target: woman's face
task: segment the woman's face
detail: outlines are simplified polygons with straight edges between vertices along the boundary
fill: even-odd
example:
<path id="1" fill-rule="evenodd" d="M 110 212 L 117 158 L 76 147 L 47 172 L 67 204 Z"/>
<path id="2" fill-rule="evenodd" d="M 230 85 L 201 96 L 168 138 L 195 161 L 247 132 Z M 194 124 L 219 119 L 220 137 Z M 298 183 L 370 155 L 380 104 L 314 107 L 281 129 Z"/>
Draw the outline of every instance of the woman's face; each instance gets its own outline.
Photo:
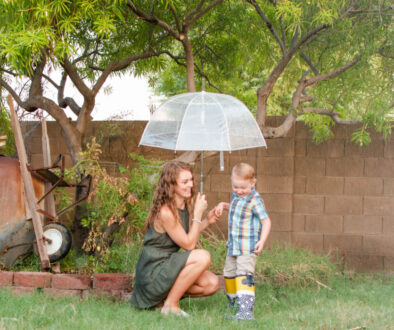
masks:
<path id="1" fill-rule="evenodd" d="M 193 178 L 192 173 L 188 170 L 181 170 L 178 175 L 177 179 L 177 183 L 174 188 L 175 190 L 175 194 L 183 199 L 188 199 L 192 197 L 192 189 L 194 184 L 193 182 Z"/>

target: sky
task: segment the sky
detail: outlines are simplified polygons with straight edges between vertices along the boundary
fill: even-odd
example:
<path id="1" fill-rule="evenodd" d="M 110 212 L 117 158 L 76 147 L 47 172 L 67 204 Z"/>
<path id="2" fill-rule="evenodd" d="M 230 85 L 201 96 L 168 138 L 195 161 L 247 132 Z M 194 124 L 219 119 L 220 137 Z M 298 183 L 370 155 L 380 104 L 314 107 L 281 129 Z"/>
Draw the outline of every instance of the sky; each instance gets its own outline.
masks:
<path id="1" fill-rule="evenodd" d="M 150 116 L 149 110 L 152 105 L 157 108 L 164 99 L 163 97 L 155 96 L 152 89 L 149 87 L 147 78 L 143 77 L 135 77 L 131 75 L 125 75 L 121 77 L 112 77 L 108 78 L 96 97 L 95 103 L 95 107 L 92 113 L 93 120 L 105 120 L 109 119 L 124 120 L 149 120 Z M 83 99 L 79 92 L 73 87 L 71 82 L 67 81 L 64 96 L 74 98 L 79 105 L 82 105 Z M 57 94 L 55 88 L 47 83 L 43 94 L 56 102 L 57 100 Z M 76 115 L 67 107 L 65 111 L 68 117 L 76 121 Z M 55 82 L 60 82 L 60 73 L 54 71 L 51 75 Z M 38 118 L 26 116 L 24 120 L 35 120 Z M 23 81 L 16 81 L 19 85 L 23 84 Z M 51 120 L 51 116 L 46 119 Z"/>
<path id="2" fill-rule="evenodd" d="M 95 107 L 92 113 L 93 120 L 120 119 L 125 120 L 149 120 L 149 109 L 152 104 L 156 106 L 159 105 L 161 99 L 158 97 L 153 95 L 153 91 L 148 85 L 147 79 L 143 77 L 135 77 L 131 76 L 126 76 L 109 78 L 101 89 L 96 98 L 96 102 Z M 77 91 L 67 90 L 68 96 L 76 97 L 78 100 L 79 94 Z M 71 113 L 72 118 L 76 119 L 75 115 Z"/>

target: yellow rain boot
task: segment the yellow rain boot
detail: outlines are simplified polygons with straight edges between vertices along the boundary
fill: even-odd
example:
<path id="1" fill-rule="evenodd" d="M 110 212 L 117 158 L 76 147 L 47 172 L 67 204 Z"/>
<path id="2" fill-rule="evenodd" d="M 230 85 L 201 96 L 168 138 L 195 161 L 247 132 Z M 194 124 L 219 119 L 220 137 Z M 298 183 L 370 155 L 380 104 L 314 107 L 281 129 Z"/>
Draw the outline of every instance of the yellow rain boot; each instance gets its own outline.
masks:
<path id="1" fill-rule="evenodd" d="M 253 280 L 253 275 L 242 275 L 236 277 L 237 303 L 237 308 L 238 306 L 237 312 L 234 318 L 240 320 L 255 320 L 253 314 L 255 299 L 255 283 Z"/>
<path id="2" fill-rule="evenodd" d="M 228 300 L 228 305 L 229 309 L 233 309 L 235 306 L 237 296 L 236 293 L 236 278 L 234 277 L 224 277 L 225 287 L 226 293 Z"/>

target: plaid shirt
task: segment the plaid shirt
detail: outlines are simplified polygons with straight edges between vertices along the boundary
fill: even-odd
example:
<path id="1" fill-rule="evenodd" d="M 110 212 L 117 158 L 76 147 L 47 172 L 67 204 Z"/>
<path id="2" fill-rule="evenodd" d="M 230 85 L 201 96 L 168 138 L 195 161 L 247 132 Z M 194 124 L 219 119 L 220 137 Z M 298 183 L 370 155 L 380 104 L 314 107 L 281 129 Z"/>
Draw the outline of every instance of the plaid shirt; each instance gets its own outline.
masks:
<path id="1" fill-rule="evenodd" d="M 234 256 L 253 254 L 255 245 L 260 238 L 262 227 L 261 220 L 262 220 L 268 217 L 263 200 L 253 186 L 251 193 L 245 197 L 240 197 L 233 193 L 231 199 L 228 220 L 228 228 L 227 255 Z"/>

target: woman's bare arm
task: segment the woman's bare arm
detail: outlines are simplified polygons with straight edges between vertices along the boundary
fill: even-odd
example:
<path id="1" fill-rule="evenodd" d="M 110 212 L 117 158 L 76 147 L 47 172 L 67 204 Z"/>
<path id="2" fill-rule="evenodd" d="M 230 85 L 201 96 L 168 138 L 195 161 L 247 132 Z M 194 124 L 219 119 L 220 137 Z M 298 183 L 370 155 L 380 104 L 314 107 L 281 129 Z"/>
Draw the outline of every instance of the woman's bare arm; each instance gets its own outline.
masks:
<path id="1" fill-rule="evenodd" d="M 199 239 L 199 234 L 208 227 L 212 223 L 216 222 L 217 218 L 214 213 L 214 209 L 209 212 L 207 218 L 200 223 L 193 220 L 188 233 L 186 233 L 183 227 L 177 220 L 168 206 L 163 206 L 160 212 L 160 225 L 163 229 L 177 245 L 187 250 L 194 249 Z M 207 203 L 204 195 L 202 196 L 197 196 L 195 206 L 193 219 L 200 220 L 202 219 L 202 215 L 205 210 L 207 206 Z"/>

